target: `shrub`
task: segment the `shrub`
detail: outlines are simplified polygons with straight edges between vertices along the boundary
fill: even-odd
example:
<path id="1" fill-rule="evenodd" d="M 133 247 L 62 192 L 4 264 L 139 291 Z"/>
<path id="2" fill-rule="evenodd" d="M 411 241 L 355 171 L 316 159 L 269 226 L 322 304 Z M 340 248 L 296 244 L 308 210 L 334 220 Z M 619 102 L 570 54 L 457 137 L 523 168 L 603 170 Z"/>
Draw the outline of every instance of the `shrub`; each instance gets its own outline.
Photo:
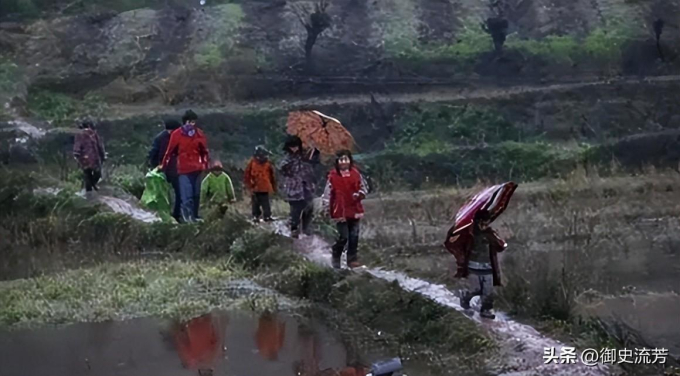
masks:
<path id="1" fill-rule="evenodd" d="M 20 70 L 18 65 L 9 60 L 3 59 L 0 55 L 0 92 L 5 93 L 13 93 L 16 89 L 16 85 L 17 81 L 20 76 Z"/>
<path id="2" fill-rule="evenodd" d="M 504 141 L 518 141 L 526 139 L 523 129 L 494 111 L 478 107 L 462 106 L 446 106 L 427 105 L 423 106 L 414 106 L 401 113 L 398 120 L 399 127 L 391 143 L 387 145 L 387 150 L 392 150 L 409 153 L 414 153 L 422 156 L 433 153 L 447 152 L 458 146 L 478 145 L 482 143 L 498 143 Z"/>
<path id="3" fill-rule="evenodd" d="M 486 147 L 460 148 L 445 152 L 422 155 L 385 151 L 366 158 L 364 163 L 371 172 L 381 171 L 382 166 L 394 166 L 396 171 L 389 175 L 372 175 L 377 179 L 383 177 L 391 180 L 378 181 L 382 188 L 396 187 L 399 182 L 403 182 L 411 188 L 418 188 L 427 182 L 447 185 L 459 183 L 474 183 L 481 177 L 491 180 L 504 180 L 527 181 L 545 177 L 555 177 L 573 170 L 581 163 L 583 148 L 562 149 L 551 144 L 539 142 L 533 143 L 523 143 L 509 141 Z"/>
<path id="4" fill-rule="evenodd" d="M 66 125 L 80 117 L 85 117 L 96 118 L 101 117 L 105 109 L 105 105 L 102 99 L 94 95 L 87 95 L 81 100 L 73 98 L 65 94 L 41 90 L 29 92 L 28 100 L 28 109 L 33 115 L 52 122 L 56 125 Z"/>
<path id="5" fill-rule="evenodd" d="M 236 47 L 236 39 L 237 31 L 241 26 L 245 13 L 240 5 L 232 3 L 211 8 L 209 15 L 210 18 L 214 18 L 209 27 L 210 29 L 203 43 L 199 46 L 194 58 L 194 62 L 201 68 L 208 70 L 213 70 L 221 66 L 230 55 L 234 54 Z"/>

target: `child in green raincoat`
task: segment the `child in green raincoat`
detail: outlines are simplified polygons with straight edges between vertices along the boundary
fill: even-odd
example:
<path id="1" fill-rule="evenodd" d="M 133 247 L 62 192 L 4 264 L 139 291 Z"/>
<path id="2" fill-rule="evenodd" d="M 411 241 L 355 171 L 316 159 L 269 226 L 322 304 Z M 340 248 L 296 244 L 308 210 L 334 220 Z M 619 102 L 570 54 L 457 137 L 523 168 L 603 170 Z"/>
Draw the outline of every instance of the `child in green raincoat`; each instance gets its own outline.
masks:
<path id="1" fill-rule="evenodd" d="M 170 187 L 166 180 L 165 174 L 157 168 L 147 172 L 145 179 L 145 189 L 141 198 L 141 203 L 146 207 L 157 212 L 160 218 L 165 222 L 175 221 L 170 214 L 171 210 L 169 189 Z"/>
<path id="2" fill-rule="evenodd" d="M 232 182 L 229 176 L 224 172 L 222 164 L 219 162 L 214 162 L 211 167 L 210 172 L 204 179 L 201 184 L 201 192 L 200 203 L 206 207 L 217 207 L 221 216 L 225 214 L 228 207 L 228 203 L 232 203 L 236 201 Z"/>

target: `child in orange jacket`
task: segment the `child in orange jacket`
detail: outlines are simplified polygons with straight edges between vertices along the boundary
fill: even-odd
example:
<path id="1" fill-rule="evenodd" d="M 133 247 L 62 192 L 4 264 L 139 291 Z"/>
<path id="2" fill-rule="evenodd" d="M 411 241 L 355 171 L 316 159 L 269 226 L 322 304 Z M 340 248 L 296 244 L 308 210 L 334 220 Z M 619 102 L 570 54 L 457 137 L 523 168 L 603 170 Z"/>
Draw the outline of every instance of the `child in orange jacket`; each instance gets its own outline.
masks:
<path id="1" fill-rule="evenodd" d="M 253 222 L 257 223 L 260 222 L 261 216 L 264 215 L 264 221 L 268 222 L 272 221 L 269 195 L 275 193 L 276 189 L 276 182 L 274 169 L 271 163 L 268 159 L 269 152 L 261 144 L 255 148 L 254 155 L 249 162 L 245 170 L 244 179 L 244 183 L 247 190 L 251 193 Z"/>

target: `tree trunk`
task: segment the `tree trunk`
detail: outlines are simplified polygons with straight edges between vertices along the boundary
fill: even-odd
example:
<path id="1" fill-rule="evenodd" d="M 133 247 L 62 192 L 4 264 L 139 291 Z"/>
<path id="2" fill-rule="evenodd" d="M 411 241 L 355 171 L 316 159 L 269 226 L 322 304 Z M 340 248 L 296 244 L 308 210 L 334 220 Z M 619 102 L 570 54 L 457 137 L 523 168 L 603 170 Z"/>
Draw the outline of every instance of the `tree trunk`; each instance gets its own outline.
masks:
<path id="1" fill-rule="evenodd" d="M 660 39 L 661 38 L 657 37 L 656 44 L 660 59 L 661 59 L 661 61 L 665 62 L 665 59 L 663 53 L 662 47 L 660 43 Z"/>
<path id="2" fill-rule="evenodd" d="M 308 73 L 314 73 L 314 64 L 312 52 L 317 39 L 319 34 L 312 31 L 308 31 L 305 46 L 305 51 L 306 69 Z"/>

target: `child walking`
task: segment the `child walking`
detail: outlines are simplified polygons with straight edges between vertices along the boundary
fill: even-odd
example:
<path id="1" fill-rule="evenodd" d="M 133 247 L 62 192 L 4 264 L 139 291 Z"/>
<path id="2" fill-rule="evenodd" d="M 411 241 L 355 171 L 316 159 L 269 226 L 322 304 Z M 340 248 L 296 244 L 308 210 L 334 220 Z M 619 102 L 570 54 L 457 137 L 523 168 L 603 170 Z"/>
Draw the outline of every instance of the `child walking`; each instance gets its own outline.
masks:
<path id="1" fill-rule="evenodd" d="M 494 286 L 501 286 L 500 271 L 497 254 L 505 250 L 508 246 L 489 225 L 489 211 L 479 211 L 475 216 L 473 223 L 472 236 L 459 250 L 452 245 L 456 242 L 448 239 L 445 246 L 456 255 L 458 267 L 456 278 L 468 278 L 469 289 L 461 290 L 460 294 L 461 308 L 470 309 L 470 301 L 475 296 L 481 296 L 480 316 L 489 319 L 496 318 L 493 312 L 494 294 Z"/>
<path id="2" fill-rule="evenodd" d="M 320 152 L 314 148 L 308 151 L 304 150 L 301 139 L 296 136 L 289 136 L 284 145 L 284 149 L 286 155 L 280 166 L 281 175 L 283 176 L 283 185 L 282 190 L 290 206 L 290 218 L 291 236 L 294 238 L 299 238 L 300 232 L 300 226 L 304 235 L 311 235 L 311 224 L 313 217 L 314 206 L 313 202 L 316 184 L 315 186 L 314 165 L 320 164 Z"/>
<path id="3" fill-rule="evenodd" d="M 79 125 L 80 132 L 76 135 L 73 150 L 73 155 L 83 172 L 83 184 L 86 192 L 90 192 L 93 190 L 99 190 L 97 185 L 101 177 L 101 170 L 102 164 L 106 159 L 106 155 L 102 141 L 94 128 L 93 122 L 86 121 Z"/>
<path id="4" fill-rule="evenodd" d="M 230 178 L 223 169 L 221 162 L 217 161 L 212 164 L 209 174 L 204 179 L 201 184 L 201 202 L 207 207 L 213 207 L 217 206 L 219 209 L 220 215 L 224 215 L 228 208 L 228 203 L 232 203 L 236 201 L 232 182 Z"/>
<path id="5" fill-rule="evenodd" d="M 366 197 L 368 189 L 365 179 L 354 165 L 351 151 L 343 150 L 336 154 L 335 169 L 330 171 L 322 199 L 324 209 L 336 223 L 339 236 L 332 248 L 332 264 L 334 268 L 341 268 L 341 255 L 347 245 L 347 264 L 351 269 L 362 266 L 358 259 L 358 245 L 361 219 L 364 215 L 364 209 L 361 201 Z"/>
<path id="6" fill-rule="evenodd" d="M 276 182 L 274 168 L 268 158 L 270 152 L 266 150 L 264 146 L 258 145 L 255 149 L 254 155 L 250 160 L 245 170 L 244 179 L 244 185 L 251 194 L 253 222 L 258 223 L 264 215 L 264 221 L 268 222 L 272 221 L 270 202 L 269 195 L 275 193 Z"/>

